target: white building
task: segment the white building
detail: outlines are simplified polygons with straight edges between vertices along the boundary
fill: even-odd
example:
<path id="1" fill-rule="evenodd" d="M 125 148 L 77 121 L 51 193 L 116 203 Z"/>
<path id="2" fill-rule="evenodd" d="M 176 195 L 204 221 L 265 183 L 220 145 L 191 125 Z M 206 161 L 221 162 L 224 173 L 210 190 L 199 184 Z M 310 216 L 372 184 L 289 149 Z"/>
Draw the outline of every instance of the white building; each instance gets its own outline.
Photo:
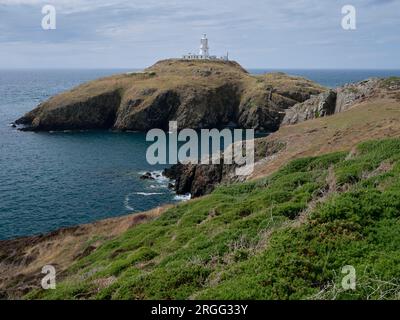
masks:
<path id="1" fill-rule="evenodd" d="M 186 55 L 183 55 L 182 58 L 188 60 L 223 60 L 227 61 L 229 60 L 228 53 L 224 56 L 220 57 L 210 55 L 209 53 L 209 49 L 208 40 L 206 34 L 204 34 L 200 41 L 200 47 L 199 54 L 194 54 L 190 53 Z"/>
<path id="2" fill-rule="evenodd" d="M 200 41 L 201 43 L 200 47 L 200 51 L 199 55 L 204 57 L 207 58 L 209 57 L 209 51 L 208 40 L 206 34 L 204 34 Z"/>

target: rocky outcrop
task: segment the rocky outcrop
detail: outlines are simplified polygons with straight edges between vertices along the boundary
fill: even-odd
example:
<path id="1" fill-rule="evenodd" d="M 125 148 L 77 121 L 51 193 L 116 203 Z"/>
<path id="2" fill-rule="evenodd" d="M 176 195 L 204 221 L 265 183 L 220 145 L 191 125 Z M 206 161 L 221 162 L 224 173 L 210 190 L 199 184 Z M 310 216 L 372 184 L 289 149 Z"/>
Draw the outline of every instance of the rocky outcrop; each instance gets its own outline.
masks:
<path id="1" fill-rule="evenodd" d="M 178 164 L 164 170 L 164 175 L 169 178 L 175 180 L 174 189 L 177 194 L 186 194 L 190 193 L 193 198 L 212 192 L 216 185 L 219 184 L 226 175 L 224 171 L 231 170 L 230 166 L 220 164 L 204 165 L 194 165 L 192 164 L 188 165 Z"/>
<path id="2" fill-rule="evenodd" d="M 237 165 L 233 164 L 224 164 L 224 156 L 222 152 L 220 155 L 220 164 L 211 164 L 207 165 L 201 164 L 177 164 L 164 170 L 163 175 L 174 181 L 173 188 L 176 192 L 178 194 L 182 195 L 190 193 L 193 199 L 194 198 L 211 193 L 219 184 L 227 184 L 244 180 L 247 176 L 237 176 L 236 173 Z M 256 139 L 254 147 L 256 162 L 279 153 L 284 148 L 284 144 L 276 141 L 266 141 L 263 139 Z"/>
<path id="3" fill-rule="evenodd" d="M 382 84 L 384 80 L 372 78 L 367 80 L 352 84 L 349 84 L 339 88 L 313 96 L 304 102 L 295 105 L 285 111 L 285 115 L 282 121 L 282 125 L 291 125 L 311 119 L 322 117 L 345 111 L 357 104 L 376 95 L 379 90 L 382 89 Z"/>
<path id="4" fill-rule="evenodd" d="M 283 110 L 292 105 L 293 103 L 291 99 L 287 99 L 281 96 L 273 94 L 270 89 L 265 89 L 252 94 L 249 94 L 243 97 L 239 108 L 238 117 L 238 123 L 241 128 L 254 128 L 259 131 L 270 132 L 278 130 L 284 114 Z"/>
<path id="5" fill-rule="evenodd" d="M 262 76 L 251 76 L 236 62 L 212 61 L 166 60 L 159 62 L 142 72 L 117 75 L 89 82 L 71 90 L 51 98 L 15 122 L 24 126 L 25 130 L 40 131 L 78 129 L 106 129 L 146 131 L 153 128 L 167 129 L 169 120 L 178 121 L 178 127 L 198 129 L 207 128 L 219 128 L 232 124 L 244 128 L 253 128 L 260 131 L 276 131 L 282 119 L 284 110 L 307 99 L 312 95 L 324 92 L 324 88 L 306 79 L 279 74 L 270 74 Z"/>
<path id="6" fill-rule="evenodd" d="M 336 104 L 336 99 L 337 95 L 335 91 L 331 90 L 328 92 L 322 93 L 316 96 L 313 96 L 308 100 L 302 103 L 297 104 L 291 108 L 287 110 L 284 118 L 281 125 L 287 125 L 294 124 L 308 120 L 333 114 L 335 112 Z"/>
<path id="7" fill-rule="evenodd" d="M 337 98 L 336 102 L 335 113 L 342 112 L 347 110 L 357 103 L 369 98 L 373 96 L 379 89 L 382 79 L 372 78 L 367 80 L 352 84 L 346 85 L 337 89 Z"/>

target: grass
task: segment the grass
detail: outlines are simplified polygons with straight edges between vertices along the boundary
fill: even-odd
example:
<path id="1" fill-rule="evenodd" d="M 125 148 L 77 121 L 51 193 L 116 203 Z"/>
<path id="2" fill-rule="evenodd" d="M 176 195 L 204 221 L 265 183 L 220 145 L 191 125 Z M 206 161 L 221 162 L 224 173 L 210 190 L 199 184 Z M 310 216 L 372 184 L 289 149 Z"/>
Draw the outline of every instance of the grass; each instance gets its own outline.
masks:
<path id="1" fill-rule="evenodd" d="M 193 298 L 204 299 L 399 299 L 400 288 L 400 139 L 387 139 L 362 143 L 352 152 L 339 152 L 294 160 L 271 176 L 257 181 L 220 187 L 210 195 L 172 208 L 155 220 L 137 226 L 106 242 L 90 255 L 80 259 L 68 270 L 63 280 L 57 283 L 57 289 L 48 291 L 36 290 L 28 294 L 25 298 L 44 299 L 187 299 Z M 354 266 L 357 275 L 356 290 L 345 291 L 342 287 L 342 268 L 347 265 Z"/>

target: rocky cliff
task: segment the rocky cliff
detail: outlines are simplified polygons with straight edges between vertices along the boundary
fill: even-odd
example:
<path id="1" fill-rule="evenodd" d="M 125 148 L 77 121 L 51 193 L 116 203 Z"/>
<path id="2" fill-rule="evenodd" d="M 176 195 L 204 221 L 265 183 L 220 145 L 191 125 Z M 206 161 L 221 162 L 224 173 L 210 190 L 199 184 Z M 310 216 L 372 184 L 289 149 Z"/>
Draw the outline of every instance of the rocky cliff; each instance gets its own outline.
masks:
<path id="1" fill-rule="evenodd" d="M 243 181 L 248 177 L 236 175 L 236 170 L 238 166 L 235 164 L 224 164 L 224 154 L 221 152 L 219 164 L 210 164 L 206 165 L 202 164 L 183 164 L 179 163 L 171 167 L 164 170 L 163 174 L 170 179 L 174 180 L 173 189 L 179 194 L 190 194 L 194 198 L 211 193 L 218 184 L 230 184 L 234 182 L 239 182 Z M 257 162 L 269 157 L 272 157 L 279 152 L 285 147 L 285 144 L 278 141 L 267 141 L 261 138 L 255 140 L 254 150 L 255 152 L 255 161 Z"/>
<path id="2" fill-rule="evenodd" d="M 282 122 L 282 125 L 291 125 L 311 119 L 332 115 L 332 114 L 345 111 L 349 109 L 358 103 L 377 95 L 380 92 L 386 93 L 387 89 L 385 85 L 386 80 L 382 79 L 371 78 L 360 82 L 346 85 L 333 90 L 316 95 L 305 101 L 297 104 L 289 108 L 285 111 L 285 116 Z"/>
<path id="3" fill-rule="evenodd" d="M 392 78 L 383 79 L 371 79 L 348 85 L 316 95 L 305 101 L 287 109 L 280 130 L 266 138 L 255 140 L 256 168 L 274 167 L 274 163 L 283 163 L 276 160 L 282 158 L 280 152 L 285 149 L 287 154 L 291 153 L 287 149 L 297 150 L 290 156 L 295 158 L 296 152 L 303 155 L 307 152 L 312 155 L 319 154 L 323 151 L 327 152 L 336 151 L 336 146 L 345 146 L 350 147 L 356 141 L 362 141 L 368 138 L 388 136 L 397 136 L 398 128 L 392 130 L 395 117 L 387 110 L 391 108 L 397 112 L 400 99 L 400 78 Z M 166 176 L 176 180 L 175 189 L 177 193 L 191 193 L 194 198 L 211 192 L 216 185 L 238 181 L 239 177 L 235 176 L 233 165 L 214 165 L 210 166 L 198 165 L 185 165 L 179 164 L 165 171 Z M 339 117 L 329 117 L 323 124 L 309 120 L 318 120 L 334 114 L 344 113 Z M 355 108 L 354 112 L 346 112 Z M 368 117 L 370 122 L 365 123 Z M 281 137 L 283 131 L 285 138 Z M 391 128 L 388 132 L 387 128 Z"/>
<path id="4" fill-rule="evenodd" d="M 67 92 L 57 95 L 42 103 L 36 108 L 15 122 L 20 125 L 24 125 L 25 130 L 41 131 L 75 129 L 105 129 L 145 131 L 154 128 L 167 129 L 169 120 L 177 120 L 179 128 L 217 128 L 232 124 L 242 128 L 252 128 L 262 131 L 277 131 L 284 114 L 284 110 L 292 106 L 326 90 L 312 81 L 297 77 L 291 77 L 281 73 L 253 76 L 249 74 L 236 62 L 210 61 L 164 60 L 141 72 L 122 74 L 100 79 L 83 84 Z"/>

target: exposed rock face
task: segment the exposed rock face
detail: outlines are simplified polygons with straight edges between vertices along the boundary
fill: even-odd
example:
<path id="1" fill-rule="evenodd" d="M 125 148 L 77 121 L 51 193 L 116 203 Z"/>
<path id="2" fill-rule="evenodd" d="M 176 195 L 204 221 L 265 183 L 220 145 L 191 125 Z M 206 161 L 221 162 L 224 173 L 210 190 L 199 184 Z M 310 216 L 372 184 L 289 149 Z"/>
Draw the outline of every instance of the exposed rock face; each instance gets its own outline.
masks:
<path id="1" fill-rule="evenodd" d="M 320 117 L 322 117 L 345 111 L 366 99 L 373 97 L 379 90 L 384 80 L 372 78 L 367 80 L 352 84 L 345 85 L 334 90 L 331 90 L 312 97 L 304 102 L 295 105 L 285 111 L 285 117 L 283 118 L 282 125 L 289 125 Z"/>
<path id="2" fill-rule="evenodd" d="M 379 88 L 380 84 L 382 80 L 374 78 L 370 79 L 353 84 L 349 84 L 344 86 L 337 89 L 337 99 L 336 104 L 335 113 L 346 111 L 350 108 L 356 103 L 373 96 Z"/>
<path id="3" fill-rule="evenodd" d="M 262 131 L 276 131 L 283 117 L 283 110 L 307 99 L 312 95 L 324 92 L 324 88 L 306 79 L 279 74 L 269 74 L 262 76 L 251 76 L 236 62 L 209 61 L 165 60 L 157 63 L 143 72 L 117 75 L 93 81 L 51 98 L 15 122 L 26 126 L 27 130 L 41 131 L 75 129 L 105 129 L 145 131 L 154 128 L 167 129 L 169 120 L 178 121 L 178 128 L 220 128 L 232 123 L 243 128 L 252 128 Z"/>
<path id="4" fill-rule="evenodd" d="M 193 198 L 209 193 L 214 189 L 215 185 L 221 182 L 223 175 L 224 166 L 219 164 L 217 165 L 186 165 L 178 164 L 164 170 L 164 175 L 169 178 L 175 180 L 174 188 L 177 194 L 185 194 L 190 193 Z"/>
<path id="5" fill-rule="evenodd" d="M 284 114 L 283 110 L 292 104 L 292 100 L 285 99 L 286 105 L 282 100 L 278 101 L 268 90 L 264 90 L 256 94 L 247 96 L 243 98 L 239 109 L 238 120 L 239 126 L 243 128 L 254 128 L 260 131 L 269 132 L 275 131 L 278 129 Z M 279 107 L 279 101 L 284 105 Z"/>
<path id="6" fill-rule="evenodd" d="M 336 99 L 337 95 L 336 92 L 331 90 L 331 91 L 323 93 L 317 96 L 313 96 L 308 100 L 302 103 L 297 104 L 291 108 L 286 111 L 286 114 L 282 122 L 282 125 L 294 124 L 308 120 L 333 114 L 335 112 L 336 104 Z"/>
<path id="7" fill-rule="evenodd" d="M 184 194 L 191 193 L 192 199 L 212 192 L 217 185 L 230 183 L 245 180 L 247 176 L 237 176 L 236 171 L 237 165 L 233 164 L 224 164 L 223 158 L 224 158 L 222 153 L 220 156 L 220 164 L 212 164 L 208 165 L 198 164 L 199 165 L 191 164 L 178 164 L 164 170 L 163 174 L 169 178 L 175 180 L 174 189 L 177 194 Z M 284 144 L 273 141 L 266 141 L 263 139 L 256 139 L 255 144 L 255 162 L 271 156 L 277 153 L 284 148 Z"/>
<path id="8" fill-rule="evenodd" d="M 56 107 L 52 107 L 51 100 L 40 105 L 34 110 L 23 117 L 16 121 L 16 124 L 28 125 L 37 130 L 46 130 L 87 129 L 103 129 L 108 128 L 113 125 L 117 111 L 121 102 L 121 97 L 118 91 L 114 91 L 106 92 L 83 100 L 70 103 L 63 104 Z"/>

